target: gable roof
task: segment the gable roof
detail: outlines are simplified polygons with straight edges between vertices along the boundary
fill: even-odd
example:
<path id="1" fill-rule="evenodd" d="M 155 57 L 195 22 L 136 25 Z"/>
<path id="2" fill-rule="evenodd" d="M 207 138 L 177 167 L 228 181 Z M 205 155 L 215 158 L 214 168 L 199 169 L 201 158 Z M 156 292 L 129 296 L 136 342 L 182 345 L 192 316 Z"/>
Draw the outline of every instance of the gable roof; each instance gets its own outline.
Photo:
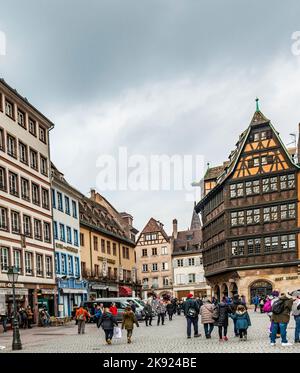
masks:
<path id="1" fill-rule="evenodd" d="M 159 221 L 151 217 L 148 222 L 145 226 L 143 230 L 141 232 L 139 237 L 137 241 L 138 242 L 141 236 L 146 233 L 151 233 L 160 232 L 168 243 L 170 241 L 170 237 L 167 234 L 163 228 L 163 224 Z"/>
<path id="2" fill-rule="evenodd" d="M 294 162 L 286 147 L 279 136 L 279 132 L 276 131 L 270 120 L 266 118 L 264 114 L 260 110 L 256 110 L 248 127 L 241 135 L 236 145 L 236 149 L 231 153 L 230 162 L 228 166 L 224 170 L 222 174 L 218 177 L 216 186 L 212 189 L 211 189 L 207 195 L 203 197 L 201 201 L 196 205 L 195 210 L 198 214 L 204 201 L 208 198 L 227 180 L 234 170 L 242 152 L 244 148 L 244 146 L 253 127 L 259 126 L 264 124 L 268 124 L 272 130 L 275 136 L 285 153 L 292 165 L 299 169 L 300 169 L 300 166 L 294 163 Z"/>
<path id="3" fill-rule="evenodd" d="M 224 169 L 228 163 L 228 161 L 226 165 L 224 164 L 220 166 L 217 166 L 208 168 L 204 176 L 204 180 L 216 179 L 224 170 Z"/>
<path id="4" fill-rule="evenodd" d="M 82 195 L 82 197 L 79 201 L 80 223 L 81 225 L 89 227 L 95 230 L 105 234 L 123 241 L 132 246 L 133 244 L 135 247 L 135 243 L 128 237 L 126 232 L 115 217 L 111 215 L 107 208 L 85 196 Z"/>
<path id="5" fill-rule="evenodd" d="M 178 255 L 182 255 L 190 253 L 198 252 L 200 253 L 201 251 L 202 233 L 201 229 L 195 229 L 197 230 L 193 230 L 179 231 L 176 239 L 173 239 L 173 249 L 172 256 Z"/>

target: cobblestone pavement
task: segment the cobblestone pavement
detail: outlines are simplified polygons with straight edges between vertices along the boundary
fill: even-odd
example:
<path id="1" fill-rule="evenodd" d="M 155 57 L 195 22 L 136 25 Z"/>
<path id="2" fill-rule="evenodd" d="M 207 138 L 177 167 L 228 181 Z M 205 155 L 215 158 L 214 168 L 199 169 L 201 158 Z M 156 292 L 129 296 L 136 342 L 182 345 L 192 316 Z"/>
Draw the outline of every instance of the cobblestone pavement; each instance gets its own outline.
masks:
<path id="1" fill-rule="evenodd" d="M 211 340 L 205 340 L 202 324 L 199 329 L 203 337 L 187 339 L 186 336 L 186 322 L 184 316 L 177 316 L 171 321 L 166 321 L 165 326 L 156 326 L 156 320 L 153 320 L 153 327 L 146 327 L 144 323 L 140 323 L 140 327 L 134 329 L 133 340 L 132 344 L 127 344 L 125 332 L 124 330 L 122 340 L 113 340 L 113 344 L 109 346 L 105 344 L 103 330 L 96 327 L 95 324 L 88 324 L 86 328 L 86 334 L 82 335 L 78 335 L 76 326 L 74 324 L 63 327 L 35 328 L 28 330 L 21 330 L 21 338 L 24 349 L 20 352 L 39 353 L 85 352 L 92 353 L 137 353 L 141 352 L 150 353 L 212 353 L 217 352 L 226 353 L 230 352 L 245 353 L 300 352 L 300 343 L 289 347 L 282 347 L 277 339 L 277 345 L 273 347 L 269 345 L 268 332 L 269 320 L 266 314 L 256 314 L 250 311 L 250 315 L 252 324 L 248 331 L 248 342 L 242 342 L 237 338 L 233 336 L 233 327 L 232 320 L 229 321 L 228 342 L 219 342 L 218 338 L 217 327 L 213 332 Z M 11 331 L 5 334 L 0 333 L 0 346 L 5 346 L 5 349 L 0 350 L 0 354 L 3 353 L 11 352 L 12 333 Z M 288 338 L 292 343 L 294 332 L 294 321 L 292 318 L 288 328 Z"/>

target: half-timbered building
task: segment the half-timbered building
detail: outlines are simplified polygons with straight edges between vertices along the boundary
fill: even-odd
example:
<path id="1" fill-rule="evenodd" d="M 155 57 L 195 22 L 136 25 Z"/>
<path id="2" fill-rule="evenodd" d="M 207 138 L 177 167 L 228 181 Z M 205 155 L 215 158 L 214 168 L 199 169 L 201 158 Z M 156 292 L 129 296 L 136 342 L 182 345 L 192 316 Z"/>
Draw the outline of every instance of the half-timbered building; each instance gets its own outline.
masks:
<path id="1" fill-rule="evenodd" d="M 142 231 L 137 241 L 137 244 L 135 249 L 137 262 L 137 270 L 138 278 L 142 284 L 142 295 L 144 299 L 150 296 L 155 295 L 165 297 L 173 296 L 173 286 L 171 254 L 171 245 L 170 238 L 165 231 L 162 223 L 152 218 L 150 219 Z"/>
<path id="2" fill-rule="evenodd" d="M 235 149 L 229 156 L 229 163 L 215 170 L 213 184 L 212 179 L 204 180 L 205 192 L 201 200 L 195 208 L 196 212 L 201 213 L 203 228 L 203 259 L 206 277 L 216 295 L 220 298 L 223 294 L 231 296 L 236 293 L 246 296 L 248 300 L 255 294 L 267 294 L 275 288 L 285 292 L 299 288 L 300 277 L 299 212 L 299 168 L 290 155 L 272 124 L 257 107 L 249 126 L 240 136 Z"/>

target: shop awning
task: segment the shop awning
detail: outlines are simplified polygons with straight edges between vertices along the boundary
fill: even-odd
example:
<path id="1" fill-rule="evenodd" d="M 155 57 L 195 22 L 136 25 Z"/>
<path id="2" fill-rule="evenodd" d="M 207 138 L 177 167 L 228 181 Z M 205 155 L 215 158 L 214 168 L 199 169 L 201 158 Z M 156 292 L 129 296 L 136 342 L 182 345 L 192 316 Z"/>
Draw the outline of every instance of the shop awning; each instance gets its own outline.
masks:
<path id="1" fill-rule="evenodd" d="M 108 286 L 99 284 L 92 284 L 91 288 L 94 290 L 107 290 Z"/>
<path id="2" fill-rule="evenodd" d="M 62 290 L 64 294 L 83 294 L 87 293 L 87 291 L 83 289 L 77 289 L 67 288 L 63 288 Z"/>
<path id="3" fill-rule="evenodd" d="M 121 297 L 124 296 L 132 296 L 132 289 L 130 287 L 126 286 L 120 286 L 119 289 L 119 294 Z"/>

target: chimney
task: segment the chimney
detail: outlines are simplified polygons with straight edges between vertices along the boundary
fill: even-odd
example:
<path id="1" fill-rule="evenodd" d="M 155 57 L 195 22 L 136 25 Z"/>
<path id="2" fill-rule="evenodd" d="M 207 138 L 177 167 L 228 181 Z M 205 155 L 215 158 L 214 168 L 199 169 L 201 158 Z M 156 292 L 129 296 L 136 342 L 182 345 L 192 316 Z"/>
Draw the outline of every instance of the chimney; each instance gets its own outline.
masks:
<path id="1" fill-rule="evenodd" d="M 297 152 L 297 163 L 300 164 L 300 122 L 298 125 L 298 137 Z"/>
<path id="2" fill-rule="evenodd" d="M 173 235 L 174 239 L 177 239 L 178 234 L 177 225 L 177 219 L 173 219 Z"/>
<path id="3" fill-rule="evenodd" d="M 90 193 L 91 193 L 91 197 L 90 197 L 92 201 L 95 201 L 96 197 L 96 193 L 95 189 L 91 188 Z"/>

